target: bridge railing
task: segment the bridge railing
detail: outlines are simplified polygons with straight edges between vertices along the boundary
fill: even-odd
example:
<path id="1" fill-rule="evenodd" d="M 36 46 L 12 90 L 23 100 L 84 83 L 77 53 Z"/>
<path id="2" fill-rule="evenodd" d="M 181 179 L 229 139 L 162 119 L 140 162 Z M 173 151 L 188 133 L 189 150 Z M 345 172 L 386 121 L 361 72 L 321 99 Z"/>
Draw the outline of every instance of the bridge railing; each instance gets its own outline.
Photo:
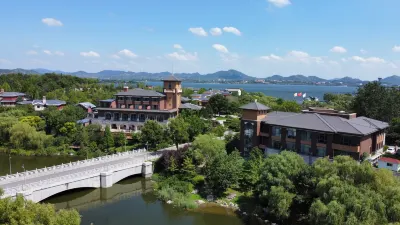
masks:
<path id="1" fill-rule="evenodd" d="M 98 164 L 103 163 L 108 161 L 112 161 L 129 156 L 134 155 L 140 155 L 149 153 L 144 149 L 134 150 L 130 151 L 117 153 L 109 155 L 90 159 L 82 160 L 77 161 L 59 165 L 54 165 L 54 166 L 37 169 L 9 175 L 0 176 L 0 184 L 6 182 L 19 180 L 28 179 L 41 176 L 71 169 L 75 169 Z"/>

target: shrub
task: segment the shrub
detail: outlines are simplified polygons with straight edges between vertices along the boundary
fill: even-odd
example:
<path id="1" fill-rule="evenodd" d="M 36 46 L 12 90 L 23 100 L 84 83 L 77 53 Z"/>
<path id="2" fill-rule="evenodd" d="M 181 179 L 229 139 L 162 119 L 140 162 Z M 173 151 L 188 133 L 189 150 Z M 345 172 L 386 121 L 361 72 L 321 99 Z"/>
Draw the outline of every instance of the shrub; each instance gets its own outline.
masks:
<path id="1" fill-rule="evenodd" d="M 192 183 L 195 185 L 202 185 L 204 183 L 205 177 L 201 175 L 197 175 L 192 179 Z"/>

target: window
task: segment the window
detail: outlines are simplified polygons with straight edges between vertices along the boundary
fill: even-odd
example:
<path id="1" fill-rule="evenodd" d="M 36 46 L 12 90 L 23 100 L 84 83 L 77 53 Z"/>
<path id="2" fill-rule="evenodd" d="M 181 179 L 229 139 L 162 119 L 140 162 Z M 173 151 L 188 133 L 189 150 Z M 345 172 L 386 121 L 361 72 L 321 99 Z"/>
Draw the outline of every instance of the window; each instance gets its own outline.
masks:
<path id="1" fill-rule="evenodd" d="M 137 115 L 135 114 L 131 114 L 131 121 L 137 121 Z"/>
<path id="2" fill-rule="evenodd" d="M 296 137 L 296 129 L 292 128 L 288 128 L 287 131 L 287 138 L 295 139 Z"/>
<path id="3" fill-rule="evenodd" d="M 143 101 L 149 101 L 149 98 L 143 98 Z"/>
<path id="4" fill-rule="evenodd" d="M 168 88 L 171 89 L 172 87 L 171 82 L 168 83 Z"/>
<path id="5" fill-rule="evenodd" d="M 282 146 L 280 141 L 273 141 L 272 145 L 273 143 L 273 148 L 277 149 L 281 149 Z"/>
<path id="6" fill-rule="evenodd" d="M 311 149 L 310 145 L 301 144 L 301 148 L 300 152 L 303 154 L 307 154 L 307 156 L 310 152 L 310 147 Z"/>
<path id="7" fill-rule="evenodd" d="M 341 143 L 343 145 L 352 145 L 352 141 L 351 137 L 347 136 L 342 136 Z"/>
<path id="8" fill-rule="evenodd" d="M 140 107 L 139 106 L 141 105 L 134 105 L 135 110 L 136 109 L 139 109 Z"/>
<path id="9" fill-rule="evenodd" d="M 136 101 L 141 101 L 141 99 L 142 98 L 138 97 L 137 96 Z"/>
<path id="10" fill-rule="evenodd" d="M 146 118 L 144 114 L 140 114 L 139 119 L 140 122 L 144 122 L 146 119 Z"/>
<path id="11" fill-rule="evenodd" d="M 110 113 L 106 113 L 105 118 L 107 120 L 111 120 L 111 114 Z"/>
<path id="12" fill-rule="evenodd" d="M 307 131 L 302 131 L 301 134 L 301 140 L 306 141 L 310 141 L 311 139 L 311 132 Z"/>
<path id="13" fill-rule="evenodd" d="M 327 135 L 325 134 L 318 134 L 318 143 L 322 143 L 326 144 L 327 142 Z"/>
<path id="14" fill-rule="evenodd" d="M 317 150 L 317 156 L 321 157 L 325 157 L 326 155 L 326 148 L 320 147 L 318 147 Z"/>
<path id="15" fill-rule="evenodd" d="M 273 126 L 272 129 L 272 136 L 281 136 L 281 128 L 277 126 Z"/>
<path id="16" fill-rule="evenodd" d="M 129 119 L 128 115 L 129 114 L 122 114 L 122 121 L 128 121 L 128 117 Z"/>
<path id="17" fill-rule="evenodd" d="M 296 149 L 296 143 L 292 142 L 287 142 L 286 145 L 286 149 L 288 150 L 295 151 Z"/>
<path id="18" fill-rule="evenodd" d="M 114 119 L 115 121 L 119 121 L 120 119 L 120 114 L 118 113 L 114 113 Z"/>
<path id="19" fill-rule="evenodd" d="M 153 105 L 152 108 L 154 110 L 158 110 L 158 105 Z"/>
<path id="20" fill-rule="evenodd" d="M 387 163 L 387 165 L 388 167 L 392 167 L 394 165 L 391 163 Z"/>

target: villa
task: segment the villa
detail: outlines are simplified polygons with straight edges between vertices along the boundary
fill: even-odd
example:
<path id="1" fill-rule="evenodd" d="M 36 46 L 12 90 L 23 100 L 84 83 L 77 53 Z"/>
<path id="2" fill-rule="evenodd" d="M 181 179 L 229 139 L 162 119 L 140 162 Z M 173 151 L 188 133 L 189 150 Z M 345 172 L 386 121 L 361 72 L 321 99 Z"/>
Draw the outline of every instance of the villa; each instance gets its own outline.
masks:
<path id="1" fill-rule="evenodd" d="M 16 92 L 5 92 L 4 89 L 0 89 L 0 105 L 3 106 L 16 106 L 19 99 L 24 100 L 26 95 L 24 93 Z"/>
<path id="2" fill-rule="evenodd" d="M 282 150 L 289 150 L 294 151 L 303 156 L 305 160 L 311 163 L 319 157 L 327 157 L 332 158 L 338 155 L 348 155 L 359 161 L 363 155 L 371 156 L 381 152 L 385 144 L 385 129 L 388 127 L 387 123 L 365 117 L 357 117 L 355 113 L 347 113 L 331 109 L 311 108 L 300 113 L 284 112 L 272 112 L 270 108 L 257 102 L 253 102 L 241 107 L 243 111 L 241 122 L 241 137 L 240 150 L 245 157 L 253 147 L 257 146 L 263 150 L 268 154 L 278 153 Z"/>

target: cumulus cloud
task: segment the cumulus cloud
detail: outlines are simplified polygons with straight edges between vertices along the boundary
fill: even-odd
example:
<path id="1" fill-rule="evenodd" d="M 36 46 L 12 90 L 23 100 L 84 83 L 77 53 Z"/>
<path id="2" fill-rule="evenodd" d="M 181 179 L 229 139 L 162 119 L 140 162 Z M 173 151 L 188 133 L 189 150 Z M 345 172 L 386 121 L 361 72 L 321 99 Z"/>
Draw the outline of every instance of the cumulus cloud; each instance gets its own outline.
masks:
<path id="1" fill-rule="evenodd" d="M 335 46 L 329 50 L 331 51 L 329 52 L 338 53 L 346 53 L 347 51 L 344 47 L 340 46 Z"/>
<path id="2" fill-rule="evenodd" d="M 56 19 L 52 18 L 43 18 L 42 20 L 42 24 L 43 23 L 49 26 L 63 26 L 63 23 L 60 21 Z"/>
<path id="3" fill-rule="evenodd" d="M 238 36 L 241 36 L 241 33 L 237 28 L 233 27 L 224 27 L 223 30 L 225 32 L 232 33 Z"/>
<path id="4" fill-rule="evenodd" d="M 177 44 L 175 44 L 172 46 L 176 49 L 183 49 L 181 45 Z"/>
<path id="5" fill-rule="evenodd" d="M 28 51 L 25 53 L 28 55 L 37 55 L 38 53 L 36 51 L 32 50 Z"/>
<path id="6" fill-rule="evenodd" d="M 118 54 L 115 54 L 111 55 L 111 58 L 116 59 L 120 59 L 120 56 L 116 55 Z"/>
<path id="7" fill-rule="evenodd" d="M 124 49 L 120 51 L 119 50 L 118 55 L 124 56 L 130 58 L 136 58 L 137 56 L 136 54 L 131 51 L 127 49 Z"/>
<path id="8" fill-rule="evenodd" d="M 213 48 L 222 53 L 229 53 L 228 49 L 223 45 L 219 44 L 216 44 L 212 45 Z"/>
<path id="9" fill-rule="evenodd" d="M 393 53 L 394 52 L 400 52 L 400 46 L 396 45 L 392 48 Z"/>
<path id="10" fill-rule="evenodd" d="M 43 50 L 44 53 L 48 55 L 52 55 L 52 52 L 48 50 Z"/>
<path id="11" fill-rule="evenodd" d="M 277 7 L 281 8 L 291 5 L 291 4 L 290 0 L 269 0 L 267 1 Z"/>
<path id="12" fill-rule="evenodd" d="M 198 27 L 194 28 L 189 28 L 188 30 L 192 33 L 198 36 L 208 36 L 207 32 L 201 27 Z"/>
<path id="13" fill-rule="evenodd" d="M 100 57 L 100 54 L 96 52 L 92 51 L 88 51 L 90 52 L 81 52 L 80 55 L 84 57 Z"/>
<path id="14" fill-rule="evenodd" d="M 169 58 L 178 60 L 183 61 L 193 61 L 198 60 L 198 56 L 197 52 L 191 53 L 184 53 L 172 52 L 174 53 L 167 54 L 168 59 Z"/>
<path id="15" fill-rule="evenodd" d="M 65 54 L 63 52 L 59 51 L 55 51 L 54 54 L 58 56 L 64 56 Z"/>
<path id="16" fill-rule="evenodd" d="M 272 54 L 268 55 L 270 56 L 261 56 L 260 59 L 265 60 L 276 60 L 278 61 L 282 60 L 282 57 Z"/>
<path id="17" fill-rule="evenodd" d="M 350 58 L 354 61 L 362 63 L 385 63 L 387 62 L 383 59 L 378 57 L 370 57 L 366 58 L 358 56 L 353 56 Z"/>
<path id="18" fill-rule="evenodd" d="M 215 27 L 216 28 L 211 28 L 210 30 L 210 34 L 214 36 L 218 36 L 222 35 L 222 31 L 221 28 Z"/>

